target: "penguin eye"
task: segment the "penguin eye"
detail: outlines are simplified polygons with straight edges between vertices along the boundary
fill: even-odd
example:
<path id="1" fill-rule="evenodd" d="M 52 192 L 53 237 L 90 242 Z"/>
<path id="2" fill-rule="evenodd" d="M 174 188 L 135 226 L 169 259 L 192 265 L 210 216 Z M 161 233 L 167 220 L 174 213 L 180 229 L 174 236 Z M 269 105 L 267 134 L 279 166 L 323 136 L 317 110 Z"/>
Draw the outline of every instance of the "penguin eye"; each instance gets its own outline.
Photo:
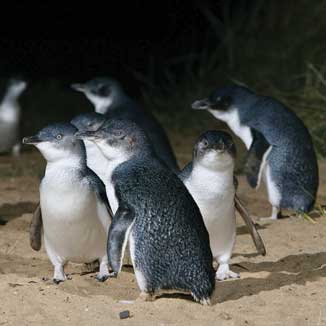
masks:
<path id="1" fill-rule="evenodd" d="M 56 137 L 56 139 L 61 140 L 62 139 L 62 135 L 60 134 L 59 133 Z"/>
<path id="2" fill-rule="evenodd" d="M 105 97 L 110 95 L 111 91 L 110 87 L 107 86 L 107 85 L 103 85 L 99 87 L 97 91 L 98 95 Z"/>
<path id="3" fill-rule="evenodd" d="M 124 130 L 116 130 L 114 134 L 117 138 L 124 138 L 125 134 L 123 131 Z"/>
<path id="4" fill-rule="evenodd" d="M 208 143 L 209 144 L 207 140 L 205 138 L 202 142 L 202 144 L 204 148 L 208 147 Z"/>

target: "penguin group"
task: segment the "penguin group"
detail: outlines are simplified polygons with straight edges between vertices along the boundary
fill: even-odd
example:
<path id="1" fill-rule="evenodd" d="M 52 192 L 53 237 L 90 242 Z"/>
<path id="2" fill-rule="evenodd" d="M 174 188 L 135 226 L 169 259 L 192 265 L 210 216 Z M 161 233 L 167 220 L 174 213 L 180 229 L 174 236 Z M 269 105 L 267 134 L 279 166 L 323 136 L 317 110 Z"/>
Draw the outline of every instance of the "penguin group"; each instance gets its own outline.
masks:
<path id="1" fill-rule="evenodd" d="M 43 128 L 33 136 L 23 138 L 22 143 L 34 145 L 46 159 L 46 168 L 40 184 L 40 201 L 30 224 L 30 238 L 32 249 L 39 250 L 43 241 L 46 252 L 54 268 L 53 281 L 57 284 L 66 280 L 64 267 L 67 262 L 84 263 L 99 262 L 98 281 L 103 282 L 112 277 L 118 277 L 123 265 L 123 259 L 128 249 L 142 300 L 150 301 L 167 292 L 182 292 L 190 295 L 199 303 L 209 306 L 217 281 L 241 277 L 229 267 L 236 238 L 236 211 L 243 218 L 259 254 L 266 255 L 265 245 L 247 209 L 237 195 L 237 181 L 234 171 L 237 156 L 235 143 L 230 132 L 219 130 L 209 130 L 200 135 L 194 145 L 192 159 L 183 169 L 179 167 L 167 134 L 156 118 L 128 96 L 118 82 L 110 78 L 96 78 L 85 83 L 71 84 L 72 89 L 83 93 L 94 106 L 94 111 L 76 116 L 70 122 L 54 123 Z M 193 102 L 192 109 L 209 111 L 215 118 L 226 123 L 232 132 L 243 141 L 248 151 L 244 171 L 250 186 L 256 188 L 265 183 L 272 212 L 270 219 L 278 219 L 282 209 L 289 209 L 301 214 L 307 213 L 314 207 L 318 188 L 318 164 L 311 137 L 303 122 L 289 109 L 273 98 L 256 94 L 244 86 L 232 85 L 217 89 L 207 97 Z M 12 81 L 0 106 L 0 152 L 12 151 L 17 156 L 19 115 L 17 99 L 27 85 L 24 81 Z"/>

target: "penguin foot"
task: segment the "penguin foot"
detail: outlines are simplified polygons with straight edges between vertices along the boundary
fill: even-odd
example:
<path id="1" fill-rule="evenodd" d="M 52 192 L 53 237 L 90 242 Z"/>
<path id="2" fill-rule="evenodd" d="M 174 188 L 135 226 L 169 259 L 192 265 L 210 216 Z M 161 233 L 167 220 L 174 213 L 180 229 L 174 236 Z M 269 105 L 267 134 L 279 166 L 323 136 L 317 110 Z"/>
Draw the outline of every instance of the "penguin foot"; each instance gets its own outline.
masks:
<path id="1" fill-rule="evenodd" d="M 276 218 L 273 216 L 269 216 L 271 217 L 261 217 L 257 218 L 260 219 L 258 220 L 262 222 L 267 221 L 273 221 L 277 220 L 277 216 Z"/>
<path id="2" fill-rule="evenodd" d="M 235 279 L 240 278 L 240 274 L 238 273 L 236 273 L 228 269 L 229 270 L 225 270 L 224 268 L 221 269 L 219 268 L 216 273 L 215 278 L 216 276 L 216 280 L 221 281 L 228 279 Z"/>
<path id="3" fill-rule="evenodd" d="M 56 284 L 58 284 L 65 281 L 67 278 L 67 277 L 64 272 L 63 267 L 63 265 L 56 265 L 55 268 L 54 272 L 53 281 Z"/>
<path id="4" fill-rule="evenodd" d="M 99 274 L 96 276 L 96 280 L 100 282 L 105 282 L 110 276 L 110 274 L 107 274 L 103 275 Z"/>
<path id="5" fill-rule="evenodd" d="M 271 221 L 276 220 L 282 217 L 282 215 L 281 211 L 278 207 L 274 207 L 273 205 L 272 211 L 272 215 L 269 217 L 261 217 L 260 216 L 259 221 Z"/>
<path id="6" fill-rule="evenodd" d="M 155 300 L 155 296 L 147 292 L 141 292 L 140 296 L 139 294 L 139 298 L 141 301 L 150 302 L 148 301 L 153 301 Z"/>
<path id="7" fill-rule="evenodd" d="M 64 280 L 60 279 L 53 278 L 53 283 L 57 284 L 57 285 L 61 283 L 62 282 L 64 282 Z"/>
<path id="8" fill-rule="evenodd" d="M 192 293 L 191 294 L 195 301 L 201 304 L 206 306 L 210 306 L 211 304 L 210 298 L 206 297 L 207 298 L 199 298 Z"/>

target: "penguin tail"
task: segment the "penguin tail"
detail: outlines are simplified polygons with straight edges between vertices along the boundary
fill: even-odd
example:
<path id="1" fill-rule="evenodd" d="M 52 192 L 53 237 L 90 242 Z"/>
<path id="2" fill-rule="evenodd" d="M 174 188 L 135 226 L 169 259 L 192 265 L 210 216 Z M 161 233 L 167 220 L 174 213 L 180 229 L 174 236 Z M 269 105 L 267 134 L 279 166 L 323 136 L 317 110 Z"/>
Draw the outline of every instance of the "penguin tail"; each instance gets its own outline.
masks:
<path id="1" fill-rule="evenodd" d="M 201 304 L 206 306 L 210 306 L 211 304 L 211 302 L 210 297 L 198 297 L 193 293 L 191 293 L 191 294 L 195 301 Z"/>

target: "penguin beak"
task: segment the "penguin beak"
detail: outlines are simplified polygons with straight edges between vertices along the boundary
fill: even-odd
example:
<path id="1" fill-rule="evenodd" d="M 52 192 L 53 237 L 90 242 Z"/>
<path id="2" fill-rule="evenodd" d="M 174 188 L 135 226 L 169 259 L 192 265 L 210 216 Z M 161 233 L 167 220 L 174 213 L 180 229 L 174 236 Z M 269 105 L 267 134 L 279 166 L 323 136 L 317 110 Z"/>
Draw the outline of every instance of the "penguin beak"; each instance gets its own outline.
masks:
<path id="1" fill-rule="evenodd" d="M 74 134 L 75 138 L 82 140 L 86 139 L 89 140 L 94 140 L 102 138 L 97 131 L 79 131 Z"/>
<path id="2" fill-rule="evenodd" d="M 226 147 L 224 143 L 225 142 L 220 142 L 216 145 L 215 146 L 215 150 L 219 153 L 224 153 L 226 149 Z"/>
<path id="3" fill-rule="evenodd" d="M 73 83 L 75 84 L 71 84 L 71 88 L 75 90 L 80 92 L 84 92 L 86 91 L 86 87 L 82 84 L 78 83 Z"/>
<path id="4" fill-rule="evenodd" d="M 23 144 L 29 144 L 31 145 L 36 144 L 42 142 L 42 140 L 37 136 L 32 136 L 28 137 L 24 137 L 22 141 Z"/>
<path id="5" fill-rule="evenodd" d="M 206 99 L 198 100 L 192 103 L 191 107 L 193 108 L 191 109 L 200 110 L 205 110 L 210 108 L 211 104 L 208 98 L 204 98 Z"/>

